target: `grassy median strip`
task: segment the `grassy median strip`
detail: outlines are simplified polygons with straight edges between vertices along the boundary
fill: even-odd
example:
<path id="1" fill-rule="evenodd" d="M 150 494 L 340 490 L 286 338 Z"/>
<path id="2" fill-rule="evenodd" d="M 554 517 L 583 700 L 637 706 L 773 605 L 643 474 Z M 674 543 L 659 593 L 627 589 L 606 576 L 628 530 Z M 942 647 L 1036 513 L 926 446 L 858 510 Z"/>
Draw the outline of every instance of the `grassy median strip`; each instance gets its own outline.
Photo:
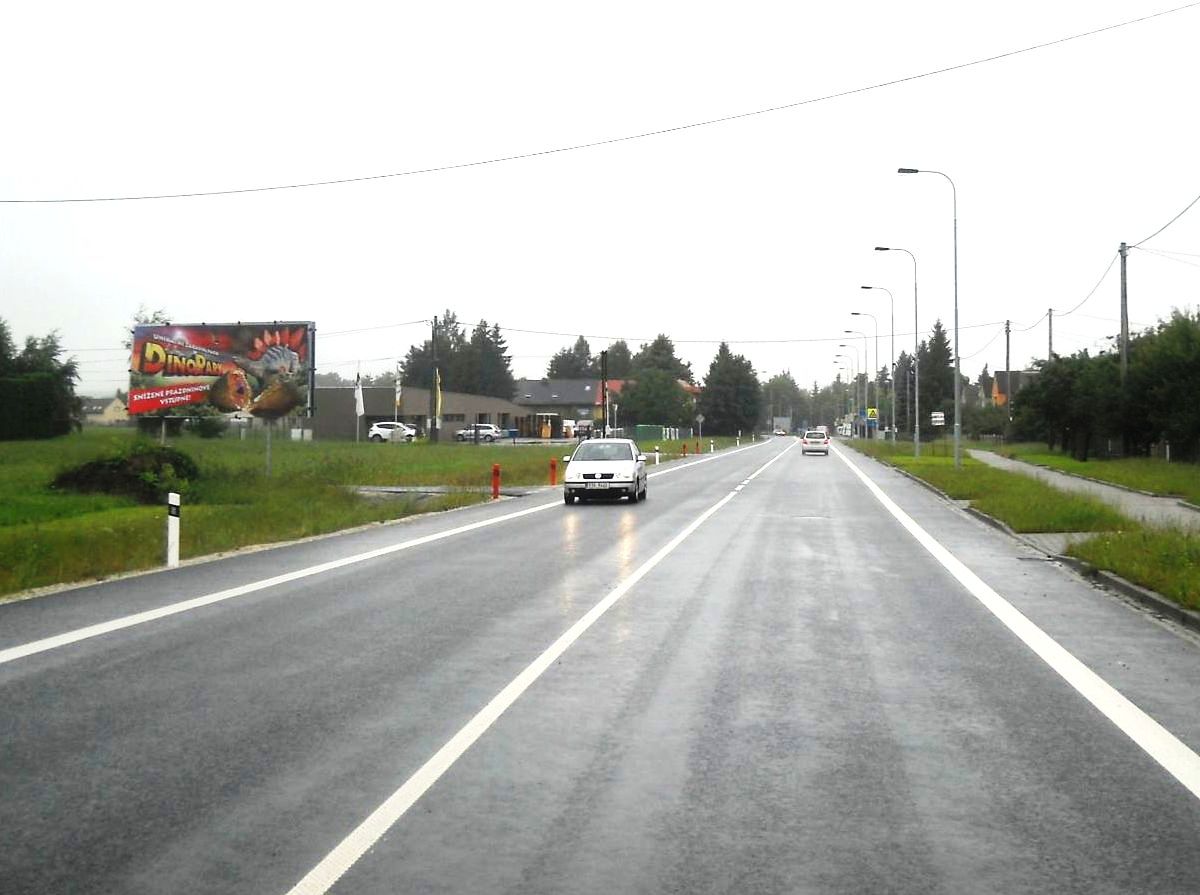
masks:
<path id="1" fill-rule="evenodd" d="M 932 456 L 913 457 L 910 445 L 876 441 L 860 442 L 849 442 L 857 450 L 898 467 L 924 480 L 953 498 L 970 501 L 971 506 L 1003 522 L 1015 531 L 1025 533 L 1129 530 L 1139 526 L 1101 501 L 1065 492 L 1026 476 L 989 467 L 968 457 L 964 457 L 962 468 L 955 469 L 952 457 Z"/>

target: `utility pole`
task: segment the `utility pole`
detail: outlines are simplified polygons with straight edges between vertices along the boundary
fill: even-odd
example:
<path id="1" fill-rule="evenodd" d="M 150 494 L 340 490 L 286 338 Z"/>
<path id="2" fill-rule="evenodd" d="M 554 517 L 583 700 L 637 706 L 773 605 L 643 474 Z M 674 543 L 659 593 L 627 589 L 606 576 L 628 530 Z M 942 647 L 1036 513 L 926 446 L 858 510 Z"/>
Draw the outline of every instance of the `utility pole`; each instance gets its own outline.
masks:
<path id="1" fill-rule="evenodd" d="M 1048 354 L 1047 361 L 1052 363 L 1053 357 L 1053 308 L 1048 308 Z"/>
<path id="2" fill-rule="evenodd" d="M 1010 320 L 1005 320 L 1006 349 L 1005 362 L 1005 368 L 1007 380 L 1006 386 L 1010 393 L 1012 388 L 1012 376 L 1010 356 Z M 1008 413 L 1008 420 L 1011 424 L 1013 418 L 1012 405 L 1012 396 L 1009 392 L 1006 397 L 1006 402 Z"/>
<path id="3" fill-rule="evenodd" d="M 601 412 L 602 418 L 601 437 L 608 437 L 608 351 L 603 349 L 600 354 L 601 392 Z"/>
<path id="4" fill-rule="evenodd" d="M 1121 242 L 1119 249 L 1121 263 L 1120 268 L 1120 384 L 1124 386 L 1127 374 L 1128 358 L 1128 343 L 1129 339 L 1128 324 L 1127 285 L 1127 256 L 1128 248 L 1126 242 Z"/>
<path id="5" fill-rule="evenodd" d="M 429 396 L 429 437 L 431 443 L 437 443 L 439 439 L 439 429 L 436 414 L 436 393 L 438 386 L 438 366 L 437 343 L 438 320 L 435 315 L 432 322 L 431 339 L 432 369 Z"/>

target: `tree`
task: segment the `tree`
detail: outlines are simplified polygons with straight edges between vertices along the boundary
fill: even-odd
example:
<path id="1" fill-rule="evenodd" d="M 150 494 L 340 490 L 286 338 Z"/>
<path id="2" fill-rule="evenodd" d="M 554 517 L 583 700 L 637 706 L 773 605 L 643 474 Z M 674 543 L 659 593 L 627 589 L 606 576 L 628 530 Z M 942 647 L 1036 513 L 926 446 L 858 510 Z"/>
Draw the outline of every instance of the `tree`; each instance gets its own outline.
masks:
<path id="1" fill-rule="evenodd" d="M 608 378 L 623 380 L 632 376 L 633 358 L 628 346 L 624 340 L 618 340 L 610 345 L 608 349 Z M 598 355 L 594 360 L 596 370 L 599 371 L 600 362 Z"/>
<path id="2" fill-rule="evenodd" d="M 740 430 L 749 431 L 755 428 L 762 410 L 762 396 L 759 382 L 752 365 L 744 356 L 732 354 L 727 343 L 722 342 L 709 368 L 697 409 L 704 415 L 706 428 L 714 434 L 734 434 Z"/>
<path id="3" fill-rule="evenodd" d="M 80 426 L 82 421 L 82 405 L 74 390 L 78 375 L 76 362 L 72 360 L 60 361 L 59 356 L 63 351 L 57 333 L 53 332 L 43 338 L 27 337 L 24 347 L 18 354 L 8 323 L 0 319 L 0 440 L 54 437 L 65 434 Z"/>
<path id="4" fill-rule="evenodd" d="M 593 378 L 599 374 L 599 362 L 592 357 L 589 344 L 584 336 L 580 335 L 572 347 L 562 349 L 551 358 L 546 373 L 547 378 L 572 379 Z"/>
<path id="5" fill-rule="evenodd" d="M 767 407 L 769 413 L 773 412 L 777 416 L 786 416 L 790 418 L 793 426 L 810 421 L 810 398 L 799 387 L 789 372 L 785 371 L 774 376 L 763 385 L 763 406 Z"/>
<path id="6" fill-rule="evenodd" d="M 953 357 L 948 338 L 941 322 L 936 320 L 929 340 L 922 342 L 918 349 L 921 411 L 927 421 L 931 412 L 942 411 L 949 426 L 954 418 L 954 380 Z"/>
<path id="7" fill-rule="evenodd" d="M 635 378 L 652 369 L 661 370 L 671 374 L 673 378 L 680 379 L 690 383 L 694 382 L 690 364 L 682 361 L 676 356 L 674 346 L 670 338 L 660 333 L 651 343 L 642 345 L 637 354 L 632 358 L 630 374 Z M 612 372 L 610 367 L 610 377 L 617 378 Z"/>
<path id="8" fill-rule="evenodd" d="M 452 311 L 447 310 L 438 323 L 436 349 L 437 364 L 441 372 L 443 390 L 486 395 L 508 399 L 513 396 L 515 385 L 506 344 L 499 327 L 482 320 L 473 329 L 469 338 Z M 429 389 L 433 379 L 434 353 L 432 340 L 427 340 L 419 346 L 411 346 L 402 364 L 402 384 Z"/>
<path id="9" fill-rule="evenodd" d="M 978 392 L 981 403 L 990 404 L 989 399 L 992 392 L 992 387 L 994 378 L 989 372 L 987 363 L 985 364 L 978 378 Z"/>
<path id="10" fill-rule="evenodd" d="M 693 404 L 690 397 L 672 374 L 662 370 L 649 369 L 639 374 L 637 380 L 626 385 L 622 391 L 619 404 L 620 423 L 631 425 L 643 424 L 676 427 L 688 425 L 691 421 Z"/>

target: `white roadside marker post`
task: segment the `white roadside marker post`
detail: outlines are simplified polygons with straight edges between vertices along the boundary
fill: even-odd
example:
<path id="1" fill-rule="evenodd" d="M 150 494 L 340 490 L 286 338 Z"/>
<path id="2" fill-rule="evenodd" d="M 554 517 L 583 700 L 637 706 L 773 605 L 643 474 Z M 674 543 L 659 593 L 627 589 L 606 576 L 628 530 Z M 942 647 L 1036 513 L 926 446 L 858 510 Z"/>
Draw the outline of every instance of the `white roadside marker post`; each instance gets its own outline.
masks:
<path id="1" fill-rule="evenodd" d="M 716 452 L 715 451 L 715 442 L 714 440 L 710 440 L 710 453 Z"/>
<path id="2" fill-rule="evenodd" d="M 176 568 L 179 564 L 180 493 L 169 492 L 168 497 L 167 538 L 166 561 L 168 568 Z"/>

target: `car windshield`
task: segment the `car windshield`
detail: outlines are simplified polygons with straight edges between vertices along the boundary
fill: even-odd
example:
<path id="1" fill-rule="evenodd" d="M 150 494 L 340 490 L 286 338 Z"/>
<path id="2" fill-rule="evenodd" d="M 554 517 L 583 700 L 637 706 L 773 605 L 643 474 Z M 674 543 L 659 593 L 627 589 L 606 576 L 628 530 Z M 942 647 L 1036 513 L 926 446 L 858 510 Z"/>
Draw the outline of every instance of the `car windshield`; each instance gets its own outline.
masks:
<path id="1" fill-rule="evenodd" d="M 579 447 L 574 456 L 573 460 L 596 461 L 617 461 L 633 459 L 633 452 L 629 445 L 618 443 L 585 443 Z"/>

